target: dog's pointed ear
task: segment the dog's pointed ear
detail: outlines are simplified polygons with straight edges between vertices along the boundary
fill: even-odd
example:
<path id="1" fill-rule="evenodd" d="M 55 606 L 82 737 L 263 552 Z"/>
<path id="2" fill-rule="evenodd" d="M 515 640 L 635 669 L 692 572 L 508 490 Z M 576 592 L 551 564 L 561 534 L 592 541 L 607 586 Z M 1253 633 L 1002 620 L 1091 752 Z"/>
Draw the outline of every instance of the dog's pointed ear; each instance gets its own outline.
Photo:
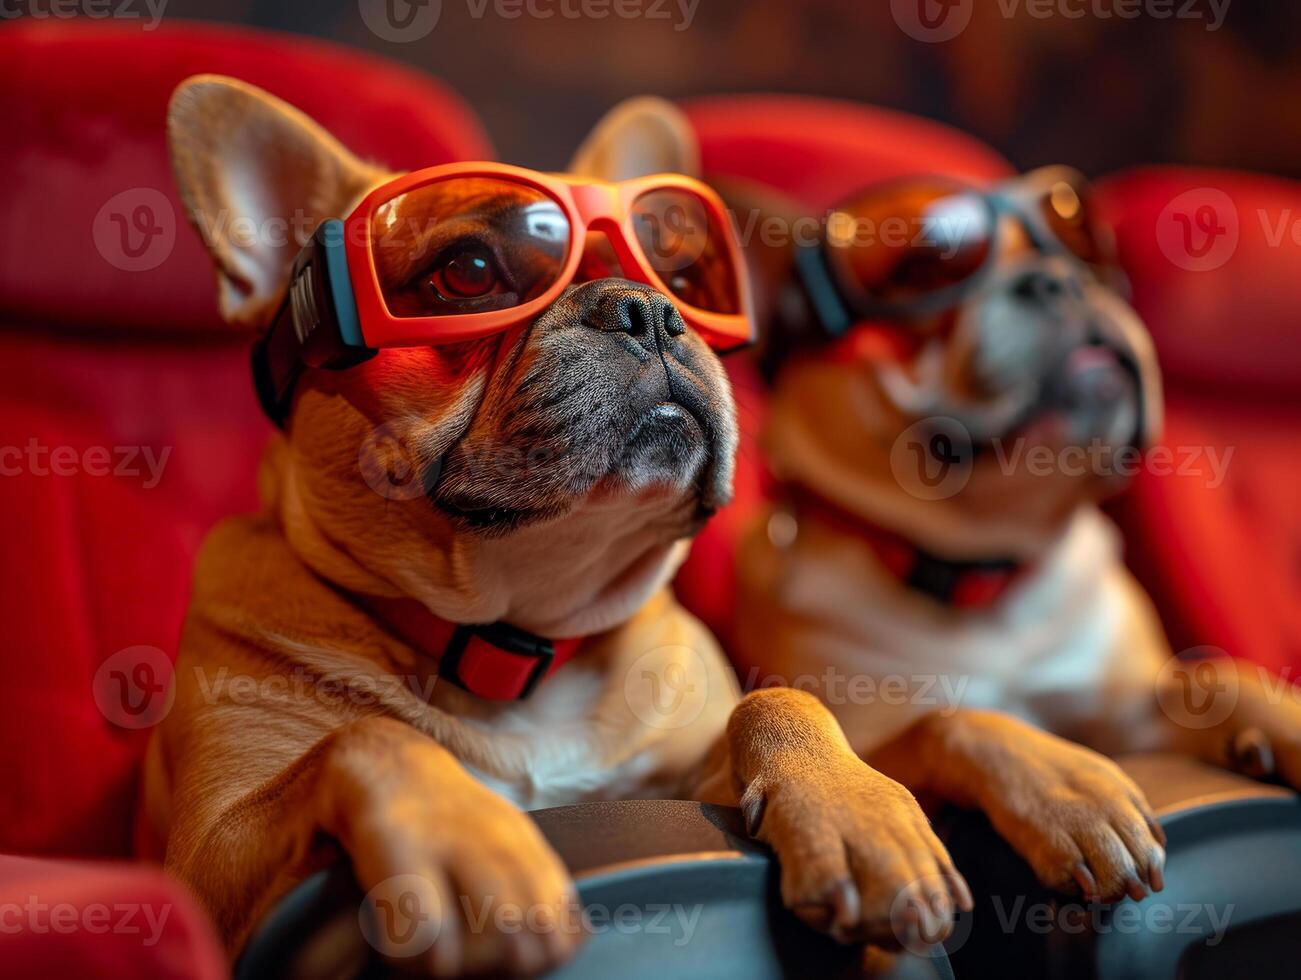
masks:
<path id="1" fill-rule="evenodd" d="M 385 171 L 360 161 L 320 126 L 298 110 L 262 90 L 232 78 L 200 74 L 180 83 L 170 102 L 167 121 L 170 154 L 182 201 L 216 264 L 221 312 L 228 322 L 255 330 L 268 324 L 282 295 L 294 257 L 321 220 L 343 216 L 370 187 L 385 178 Z"/>
<path id="2" fill-rule="evenodd" d="M 701 172 L 700 152 L 697 136 L 684 112 L 671 102 L 655 97 L 637 97 L 622 102 L 607 113 L 579 147 L 568 169 L 572 174 L 615 181 L 658 173 L 681 173 L 699 177 Z"/>

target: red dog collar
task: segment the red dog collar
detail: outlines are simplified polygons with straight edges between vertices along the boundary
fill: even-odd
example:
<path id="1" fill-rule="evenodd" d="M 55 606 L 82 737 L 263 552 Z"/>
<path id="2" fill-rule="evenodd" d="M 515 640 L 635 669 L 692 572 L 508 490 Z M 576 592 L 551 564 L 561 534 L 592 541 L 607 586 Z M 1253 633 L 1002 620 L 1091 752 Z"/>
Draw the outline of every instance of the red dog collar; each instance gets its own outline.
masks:
<path id="1" fill-rule="evenodd" d="M 543 679 L 556 671 L 572 657 L 584 638 L 547 639 L 504 623 L 481 625 L 457 624 L 437 616 L 415 600 L 358 597 L 360 602 L 387 628 L 417 650 L 438 661 L 438 675 L 473 695 L 488 700 L 518 700 L 526 698 Z"/>
<path id="2" fill-rule="evenodd" d="M 821 496 L 802 488 L 796 488 L 790 492 L 795 512 L 815 514 L 839 533 L 852 535 L 868 545 L 882 565 L 899 581 L 943 604 L 959 609 L 985 609 L 999 601 L 1026 570 L 1027 565 L 1011 559 L 959 561 L 942 558 L 921 548 L 901 535 L 874 524 Z"/>

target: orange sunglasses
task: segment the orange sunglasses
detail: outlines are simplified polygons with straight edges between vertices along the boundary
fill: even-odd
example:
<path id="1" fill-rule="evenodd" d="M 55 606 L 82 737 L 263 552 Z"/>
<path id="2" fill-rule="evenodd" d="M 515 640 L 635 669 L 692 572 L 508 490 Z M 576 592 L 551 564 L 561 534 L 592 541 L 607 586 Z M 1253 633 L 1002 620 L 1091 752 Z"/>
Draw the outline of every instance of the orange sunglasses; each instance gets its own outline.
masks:
<path id="1" fill-rule="evenodd" d="M 254 350 L 254 378 L 267 415 L 283 426 L 297 380 L 306 366 L 343 370 L 370 358 L 381 348 L 451 344 L 479 339 L 527 325 L 575 282 L 613 276 L 644 283 L 670 297 L 684 319 L 711 347 L 724 352 L 751 342 L 753 327 L 745 266 L 729 216 L 717 195 L 703 183 L 683 175 L 663 174 L 616 183 L 543 173 L 502 164 L 480 162 L 443 165 L 406 174 L 371 191 L 346 219 L 324 221 L 295 260 L 288 293 L 272 327 Z"/>

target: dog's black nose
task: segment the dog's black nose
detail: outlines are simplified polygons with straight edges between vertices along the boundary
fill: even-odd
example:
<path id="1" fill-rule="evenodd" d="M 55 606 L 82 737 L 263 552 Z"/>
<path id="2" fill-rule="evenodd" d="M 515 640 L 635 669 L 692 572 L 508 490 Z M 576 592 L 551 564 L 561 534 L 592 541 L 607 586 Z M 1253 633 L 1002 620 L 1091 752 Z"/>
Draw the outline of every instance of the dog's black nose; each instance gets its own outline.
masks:
<path id="1" fill-rule="evenodd" d="M 589 325 L 601 330 L 627 333 L 648 351 L 659 351 L 669 338 L 680 336 L 685 332 L 686 326 L 677 310 L 669 299 L 649 286 L 620 280 L 598 280 L 579 288 L 596 291 L 593 304 L 585 320 Z"/>
<path id="2" fill-rule="evenodd" d="M 1027 270 L 1015 278 L 1011 284 L 1011 292 L 1020 299 L 1046 305 L 1061 302 L 1065 300 L 1078 300 L 1083 298 L 1083 288 L 1077 277 L 1069 271 L 1052 268 L 1039 267 Z"/>

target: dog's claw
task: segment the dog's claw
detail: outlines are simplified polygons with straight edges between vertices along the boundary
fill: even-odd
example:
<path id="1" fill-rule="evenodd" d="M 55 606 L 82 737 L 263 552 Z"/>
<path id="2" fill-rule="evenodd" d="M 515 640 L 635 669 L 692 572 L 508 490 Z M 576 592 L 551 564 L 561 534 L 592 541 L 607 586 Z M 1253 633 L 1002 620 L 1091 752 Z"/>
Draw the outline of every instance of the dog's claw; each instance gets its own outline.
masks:
<path id="1" fill-rule="evenodd" d="M 966 880 L 951 866 L 946 866 L 943 870 L 944 877 L 948 881 L 951 891 L 955 898 L 958 909 L 964 912 L 971 912 L 974 908 L 974 899 Z"/>
<path id="2" fill-rule="evenodd" d="M 1092 873 L 1084 862 L 1078 862 L 1071 870 L 1071 876 L 1077 884 L 1083 897 L 1087 902 L 1096 900 L 1098 893 L 1097 883 Z"/>
<path id="3" fill-rule="evenodd" d="M 843 943 L 873 942 L 893 946 L 941 941 L 949 933 L 955 905 L 970 904 L 969 890 L 957 874 L 916 801 L 905 788 L 869 768 L 857 758 L 848 757 L 833 776 L 809 780 L 802 776 L 769 788 L 763 839 L 774 847 L 782 867 L 782 899 L 804 923 Z"/>
<path id="4" fill-rule="evenodd" d="M 753 787 L 745 793 L 740 802 L 740 806 L 747 834 L 752 838 L 758 838 L 766 810 L 766 795 L 759 789 Z"/>
<path id="5" fill-rule="evenodd" d="M 925 904 L 919 904 L 920 912 L 918 925 L 920 939 L 928 945 L 936 943 L 945 937 L 953 917 L 951 907 L 945 910 L 942 903 L 936 900 L 935 896 L 929 896 Z"/>
<path id="6" fill-rule="evenodd" d="M 1157 844 L 1164 850 L 1167 840 L 1164 829 L 1158 821 L 1153 816 L 1146 816 L 1145 821 L 1149 830 Z M 1164 858 L 1164 851 L 1162 851 L 1162 861 Z"/>
<path id="7" fill-rule="evenodd" d="M 1262 730 L 1254 726 L 1243 729 L 1235 736 L 1230 751 L 1230 767 L 1236 771 L 1251 778 L 1266 778 L 1275 772 L 1275 762 L 1272 747 L 1268 738 Z"/>
<path id="8" fill-rule="evenodd" d="M 1161 892 L 1164 888 L 1164 876 L 1163 867 L 1165 855 L 1163 847 L 1154 849 L 1149 868 L 1149 879 L 1153 892 Z"/>
<path id="9" fill-rule="evenodd" d="M 937 920 L 943 922 L 951 921 L 956 913 L 952 898 L 942 891 L 933 889 L 928 897 L 930 910 Z"/>
<path id="10" fill-rule="evenodd" d="M 848 925 L 857 922 L 861 915 L 861 902 L 859 893 L 852 881 L 846 880 L 839 883 L 833 893 L 837 915 L 837 922 Z"/>

